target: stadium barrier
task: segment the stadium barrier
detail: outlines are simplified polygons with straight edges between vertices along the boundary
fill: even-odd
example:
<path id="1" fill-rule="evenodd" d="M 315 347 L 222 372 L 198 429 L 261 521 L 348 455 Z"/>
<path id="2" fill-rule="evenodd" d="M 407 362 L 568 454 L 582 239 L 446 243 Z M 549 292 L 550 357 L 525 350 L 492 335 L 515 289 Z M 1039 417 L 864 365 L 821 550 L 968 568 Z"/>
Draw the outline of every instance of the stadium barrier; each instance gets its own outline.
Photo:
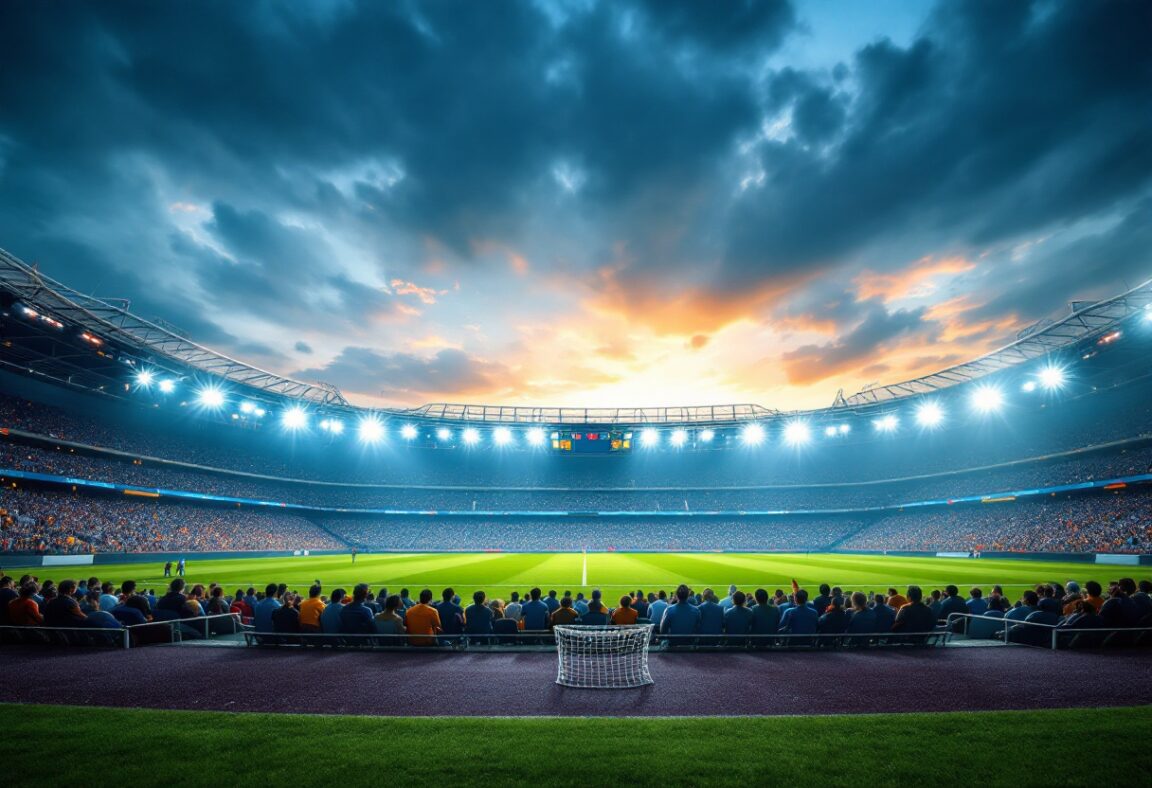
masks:
<path id="1" fill-rule="evenodd" d="M 1002 642 L 1006 645 L 1020 645 L 1055 650 L 1085 648 L 1116 648 L 1132 646 L 1152 646 L 1152 626 L 1132 627 L 1064 628 L 1057 625 L 968 614 L 951 613 L 947 619 L 948 630 L 963 620 L 963 631 L 966 635 L 971 629 L 970 622 L 992 625 L 988 631 L 996 631 L 994 636 L 981 633 L 976 639 L 990 639 Z"/>
<path id="2" fill-rule="evenodd" d="M 513 633 L 469 634 L 375 634 L 258 632 L 245 626 L 243 637 L 248 647 L 323 647 L 387 651 L 412 649 L 450 652 L 554 651 L 556 647 L 554 630 L 524 630 Z M 951 633 L 944 628 L 927 632 L 839 634 L 738 634 L 679 635 L 652 633 L 650 646 L 655 652 L 680 653 L 718 651 L 758 651 L 930 647 L 946 647 Z M 582 625 L 565 625 L 577 628 Z"/>
<path id="3" fill-rule="evenodd" d="M 120 628 L 21 626 L 0 625 L 0 645 L 108 646 L 126 649 L 157 644 L 181 644 L 186 641 L 206 640 L 241 633 L 243 627 L 238 614 L 229 613 L 191 618 L 160 619 L 142 624 L 127 625 Z"/>

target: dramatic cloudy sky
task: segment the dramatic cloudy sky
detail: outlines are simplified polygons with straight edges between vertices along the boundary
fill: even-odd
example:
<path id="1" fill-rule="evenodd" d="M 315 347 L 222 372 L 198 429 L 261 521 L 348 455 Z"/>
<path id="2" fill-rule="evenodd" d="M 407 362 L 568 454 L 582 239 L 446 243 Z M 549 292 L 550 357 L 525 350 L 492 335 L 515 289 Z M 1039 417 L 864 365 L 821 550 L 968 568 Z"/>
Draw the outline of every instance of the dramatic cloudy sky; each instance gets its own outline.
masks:
<path id="1" fill-rule="evenodd" d="M 198 341 L 280 373 L 337 384 L 354 402 L 410 405 L 431 401 L 611 405 L 753 402 L 780 409 L 829 404 L 837 389 L 905 379 L 988 351 L 1075 299 L 1106 296 L 1152 277 L 1152 5 L 1145 0 L 1098 2 L 751 2 L 594 2 L 46 2 L 10 0 L 0 4 L 0 246 L 85 293 L 129 299 L 134 312 L 178 325 Z"/>

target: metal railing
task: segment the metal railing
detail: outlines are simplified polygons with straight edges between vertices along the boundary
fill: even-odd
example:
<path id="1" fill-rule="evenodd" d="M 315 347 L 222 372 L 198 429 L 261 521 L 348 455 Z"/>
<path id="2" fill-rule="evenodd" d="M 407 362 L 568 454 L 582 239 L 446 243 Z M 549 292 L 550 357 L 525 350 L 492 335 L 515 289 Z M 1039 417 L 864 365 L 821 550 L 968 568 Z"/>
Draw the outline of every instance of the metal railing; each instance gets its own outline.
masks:
<path id="1" fill-rule="evenodd" d="M 1002 641 L 1006 645 L 1020 645 L 1050 649 L 1105 647 L 1109 636 L 1118 633 L 1133 633 L 1128 640 L 1132 642 L 1120 645 L 1140 645 L 1146 640 L 1152 645 L 1152 627 L 1063 627 L 1058 624 L 1052 624 L 971 614 L 952 613 L 947 616 L 947 628 L 951 630 L 955 622 L 964 621 L 964 634 L 968 634 L 970 620 L 988 624 L 995 622 L 997 631 L 994 636 L 977 638 Z M 1014 631 L 1020 633 L 1018 637 L 1013 638 Z M 1028 636 L 1030 631 L 1036 636 Z"/>
<path id="2" fill-rule="evenodd" d="M 240 634 L 243 630 L 240 614 L 230 613 L 193 617 L 156 620 L 141 624 L 123 625 L 117 628 L 106 627 L 0 626 L 0 645 L 24 644 L 29 645 L 101 646 L 113 646 L 124 649 L 163 643 L 180 645 L 186 640 L 208 640 L 214 637 Z M 148 637 L 146 633 L 150 634 L 162 628 L 168 631 L 163 639 Z M 230 627 L 221 627 L 216 623 L 228 618 L 232 621 Z"/>

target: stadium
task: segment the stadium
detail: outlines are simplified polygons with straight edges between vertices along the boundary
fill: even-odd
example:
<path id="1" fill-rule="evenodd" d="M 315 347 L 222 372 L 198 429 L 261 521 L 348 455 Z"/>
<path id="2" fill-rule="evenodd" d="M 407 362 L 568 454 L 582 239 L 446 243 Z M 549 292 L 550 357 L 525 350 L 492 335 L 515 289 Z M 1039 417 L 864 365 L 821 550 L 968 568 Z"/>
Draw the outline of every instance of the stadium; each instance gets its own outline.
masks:
<path id="1" fill-rule="evenodd" d="M 159 4 L 139 29 L 174 36 L 162 53 L 99 4 L 59 34 L 102 64 L 121 97 L 99 80 L 68 93 L 115 116 L 162 107 L 127 153 L 97 133 L 92 150 L 111 165 L 88 193 L 78 152 L 72 213 L 45 196 L 68 180 L 32 132 L 42 102 L 0 80 L 23 122 L 0 122 L 0 194 L 21 197 L 1 213 L 0 320 L 0 710 L 10 722 L 0 757 L 11 783 L 359 784 L 731 785 L 1082 784 L 1147 780 L 1152 760 L 1152 266 L 1144 244 L 1148 198 L 1112 226 L 1101 217 L 1129 196 L 1103 170 L 1148 170 L 1133 152 L 1090 158 L 1104 205 L 1045 223 L 1030 216 L 1065 183 L 1044 169 L 1013 174 L 1000 209 L 932 193 L 932 211 L 908 218 L 859 201 L 844 212 L 872 215 L 884 244 L 824 248 L 814 213 L 747 241 L 747 226 L 771 225 L 769 213 L 712 214 L 813 159 L 808 179 L 870 153 L 852 122 L 898 152 L 853 176 L 894 203 L 886 178 L 914 179 L 916 144 L 904 135 L 937 99 L 897 90 L 979 60 L 1034 76 L 1055 68 L 1037 52 L 1066 50 L 1089 30 L 1149 68 L 1136 6 L 1033 9 L 1022 28 L 982 7 L 853 14 L 863 34 L 807 5 L 778 2 L 735 8 L 514 6 L 472 22 L 509 50 L 506 60 L 459 32 L 461 8 L 254 10 L 251 20 L 209 2 L 203 21 Z M 708 125 L 743 112 L 729 91 L 747 77 L 756 87 L 756 121 L 724 142 L 763 157 L 733 197 L 693 179 L 690 164 Z M 418 248 L 430 257 L 372 292 L 345 270 L 309 280 L 322 255 L 355 257 L 357 232 L 398 259 Z M 646 229 L 573 276 L 567 266 L 596 235 L 633 232 L 571 200 L 580 195 Z M 1082 97 L 1060 113 L 1111 118 L 1116 138 L 1146 89 L 1111 76 L 1119 105 Z M 548 168 L 553 203 L 512 163 L 541 140 L 571 153 Z M 413 122 L 388 143 L 408 155 L 363 162 L 359 125 L 386 126 L 391 113 Z M 182 36 L 209 20 L 228 35 L 206 49 L 238 64 L 232 89 Z M 461 85 L 427 65 L 423 46 L 497 79 L 493 90 Z M 944 191 L 964 191 L 987 158 L 1010 171 L 1002 155 L 976 144 Z M 750 280 L 707 260 L 713 235 L 731 240 L 722 258 L 753 249 Z M 720 392 L 766 391 L 762 367 L 785 370 L 770 403 L 723 404 Z M 601 111 L 651 135 L 639 146 L 613 122 L 584 149 L 572 129 L 596 128 Z M 468 131 L 429 154 L 420 145 L 461 120 L 428 115 L 428 106 L 455 107 Z M 921 248 L 902 270 L 824 263 Z M 486 254 L 501 259 L 491 293 L 463 301 Z M 345 58 L 359 63 L 315 95 L 304 76 Z M 1019 129 L 1063 128 L 1041 93 Z M 0 18 L 34 39 L 45 15 L 12 6 Z M 473 179 L 486 187 L 428 226 L 421 222 Z M 852 66 L 812 66 L 840 37 L 851 40 Z M 1115 59 L 1093 49 L 1064 84 L 1087 80 Z M 502 200 L 534 221 L 514 232 L 486 207 Z M 612 386 L 630 373 L 652 392 L 633 407 Z M 35 59 L 20 73 L 63 86 L 72 78 Z M 594 79 L 598 47 L 611 45 L 622 70 Z M 775 356 L 738 333 L 755 320 L 779 348 Z M 227 202 L 258 192 L 283 204 L 238 211 Z M 512 239 L 556 250 L 547 263 L 514 252 Z M 134 166 L 150 173 L 151 187 L 115 190 Z M 774 279 L 779 256 L 802 258 L 810 241 L 814 256 Z M 444 151 L 477 133 L 486 143 L 469 156 Z M 411 65 L 412 90 L 378 95 Z M 138 209 L 141 192 L 167 207 L 160 220 Z M 316 140 L 347 135 L 349 150 L 331 155 Z M 270 187 L 244 168 L 268 154 Z M 176 116 L 220 113 L 210 132 Z M 515 326 L 517 342 L 467 345 Z M 754 80 L 743 70 L 761 50 L 772 55 Z M 985 52 L 992 29 L 1020 46 Z M 807 198 L 797 182 L 773 211 Z M 539 63 L 540 40 L 568 55 Z M 541 118 L 549 106 L 565 118 L 563 133 Z M 579 321 L 547 299 L 579 301 Z M 544 89 L 561 91 L 565 101 L 534 106 Z M 462 393 L 453 401 L 418 400 L 420 392 Z M 275 82 L 271 63 L 296 74 L 291 84 Z M 699 101 L 699 120 L 681 114 L 685 97 Z M 441 156 L 452 162 L 446 182 L 432 177 Z M 818 216 L 841 209 L 825 190 Z M 331 120 L 313 127 L 296 104 Z M 269 80 L 247 91 L 240 73 Z M 1089 256 L 1114 248 L 1114 265 Z M 393 195 L 411 181 L 419 197 Z"/>

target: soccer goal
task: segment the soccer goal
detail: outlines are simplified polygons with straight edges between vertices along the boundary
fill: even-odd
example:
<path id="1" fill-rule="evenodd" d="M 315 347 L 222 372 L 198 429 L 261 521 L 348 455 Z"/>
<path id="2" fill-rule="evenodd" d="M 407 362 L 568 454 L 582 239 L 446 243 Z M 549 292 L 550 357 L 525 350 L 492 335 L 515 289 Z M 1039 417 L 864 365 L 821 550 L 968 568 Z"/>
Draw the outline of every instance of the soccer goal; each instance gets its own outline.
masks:
<path id="1" fill-rule="evenodd" d="M 650 624 L 623 626 L 558 626 L 554 629 L 558 654 L 558 671 L 556 683 L 570 687 L 604 689 L 640 687 L 654 683 L 648 668 L 648 652 L 653 628 Z"/>

